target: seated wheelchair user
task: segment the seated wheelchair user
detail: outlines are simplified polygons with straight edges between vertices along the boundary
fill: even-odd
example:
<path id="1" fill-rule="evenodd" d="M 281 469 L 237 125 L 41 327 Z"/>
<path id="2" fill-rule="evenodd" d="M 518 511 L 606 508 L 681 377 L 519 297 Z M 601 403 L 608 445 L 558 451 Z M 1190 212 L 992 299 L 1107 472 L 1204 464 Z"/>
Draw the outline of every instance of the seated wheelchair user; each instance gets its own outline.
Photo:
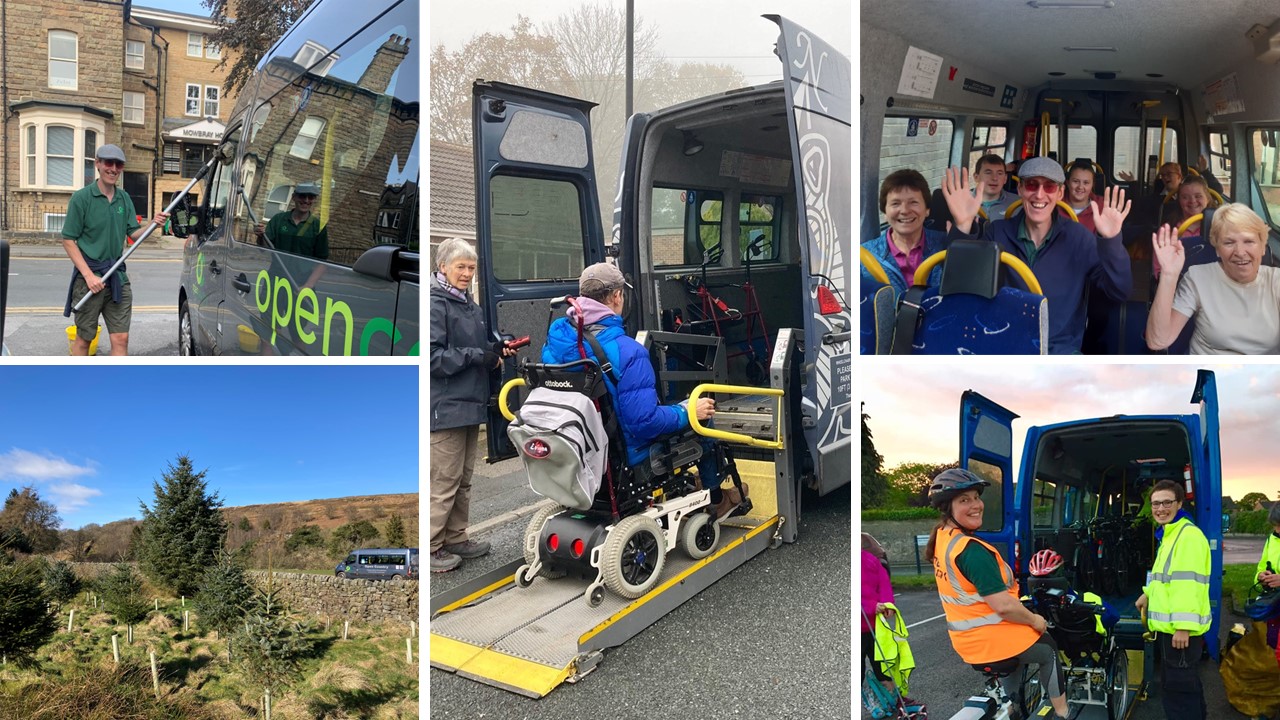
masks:
<path id="1" fill-rule="evenodd" d="M 1064 663 L 1068 703 L 1104 706 L 1110 717 L 1120 717 L 1128 687 L 1127 656 L 1124 649 L 1119 646 L 1113 630 L 1120 617 L 1101 597 L 1091 591 L 1079 592 L 1071 587 L 1062 570 L 1064 562 L 1062 556 L 1050 547 L 1034 553 L 1028 565 L 1027 594 L 1021 599 L 1026 607 L 1046 619 L 1049 633 L 1057 644 Z"/>
<path id="2" fill-rule="evenodd" d="M 714 414 L 714 401 L 701 397 L 695 405 L 659 405 L 655 375 L 646 350 L 623 332 L 621 313 L 624 301 L 622 274 L 610 264 L 600 262 L 585 269 L 579 281 L 580 298 L 565 298 L 571 309 L 551 325 L 540 363 L 524 363 L 519 370 L 529 393 L 507 431 L 525 465 L 532 490 L 556 502 L 535 512 L 524 537 L 525 564 L 516 572 L 516 584 L 526 588 L 538 574 L 551 579 L 571 573 L 592 579 L 583 596 L 594 607 L 604 600 L 604 587 L 625 598 L 639 598 L 658 584 L 668 548 L 676 545 L 695 561 L 709 556 L 718 546 L 721 520 L 750 511 L 751 504 L 730 453 L 722 444 L 701 438 L 690 429 L 688 411 L 705 421 Z M 735 487 L 721 491 L 720 481 L 727 473 Z"/>

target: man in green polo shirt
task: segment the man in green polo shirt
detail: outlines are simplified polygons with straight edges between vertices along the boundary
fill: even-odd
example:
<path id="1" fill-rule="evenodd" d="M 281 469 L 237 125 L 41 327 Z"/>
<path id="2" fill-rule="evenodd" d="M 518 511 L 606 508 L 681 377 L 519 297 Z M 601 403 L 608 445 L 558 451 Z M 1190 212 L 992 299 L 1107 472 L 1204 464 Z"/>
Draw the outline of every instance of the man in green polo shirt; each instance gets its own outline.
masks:
<path id="1" fill-rule="evenodd" d="M 301 183 L 296 186 L 293 193 L 293 209 L 277 213 L 265 224 L 259 223 L 255 231 L 260 243 L 279 251 L 324 260 L 328 259 L 329 251 L 327 227 L 322 227 L 320 219 L 312 213 L 320 188 L 314 183 Z"/>
<path id="2" fill-rule="evenodd" d="M 70 317 L 74 303 L 89 292 L 94 293 L 81 309 L 75 312 L 76 338 L 72 346 L 72 355 L 87 355 L 91 342 L 97 334 L 99 317 L 105 321 L 109 335 L 112 355 L 127 356 L 132 296 L 124 264 L 105 283 L 101 277 L 123 254 L 126 235 L 135 242 L 145 237 L 138 223 L 134 206 L 130 196 L 116 187 L 126 160 L 121 148 L 112 143 L 97 148 L 95 164 L 98 174 L 97 181 L 75 192 L 70 199 L 62 231 L 64 249 L 74 265 L 64 316 Z M 157 226 L 163 226 L 169 215 L 159 211 L 153 219 Z"/>

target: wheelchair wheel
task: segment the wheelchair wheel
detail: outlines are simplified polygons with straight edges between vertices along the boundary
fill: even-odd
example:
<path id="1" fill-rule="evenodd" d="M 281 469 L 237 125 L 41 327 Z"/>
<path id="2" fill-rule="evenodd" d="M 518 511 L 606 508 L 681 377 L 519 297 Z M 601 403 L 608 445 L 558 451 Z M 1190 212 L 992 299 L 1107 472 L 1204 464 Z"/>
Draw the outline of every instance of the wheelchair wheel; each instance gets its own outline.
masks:
<path id="1" fill-rule="evenodd" d="M 656 521 L 644 515 L 633 515 L 622 520 L 613 528 L 604 542 L 601 563 L 605 585 L 616 594 L 629 599 L 639 598 L 653 588 L 659 580 L 665 561 L 665 539 L 663 531 Z"/>
<path id="2" fill-rule="evenodd" d="M 1127 710 L 1128 676 L 1128 658 L 1126 650 L 1118 647 L 1114 647 L 1107 666 L 1108 685 L 1107 690 L 1107 708 L 1109 720 L 1120 720 L 1124 717 Z"/>
<path id="3" fill-rule="evenodd" d="M 1017 696 L 1013 699 L 1023 718 L 1031 718 L 1040 705 L 1043 699 L 1044 692 L 1039 680 L 1040 665 L 1036 664 L 1023 664 L 1018 671 L 1020 679 L 1017 689 Z"/>
<path id="4" fill-rule="evenodd" d="M 538 542 L 543 527 L 549 518 L 565 510 L 563 506 L 552 503 L 539 508 L 533 515 L 528 525 L 524 536 L 523 553 L 527 565 L 533 565 L 538 558 Z M 544 563 L 538 574 L 543 577 L 550 579 L 563 577 L 567 572 L 563 569 L 550 567 Z"/>
<path id="5" fill-rule="evenodd" d="M 699 512 L 685 518 L 680 527 L 677 543 L 681 550 L 694 560 L 700 560 L 712 554 L 718 545 L 720 533 L 720 527 L 718 523 L 711 522 L 711 514 Z"/>

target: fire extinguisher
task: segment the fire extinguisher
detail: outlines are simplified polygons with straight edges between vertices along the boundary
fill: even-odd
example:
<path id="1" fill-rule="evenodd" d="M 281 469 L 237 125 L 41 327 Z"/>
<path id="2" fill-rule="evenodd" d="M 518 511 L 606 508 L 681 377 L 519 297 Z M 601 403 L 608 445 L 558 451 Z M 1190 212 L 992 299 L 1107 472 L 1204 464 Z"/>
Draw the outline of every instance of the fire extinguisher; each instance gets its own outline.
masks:
<path id="1" fill-rule="evenodd" d="M 1194 499 L 1194 493 L 1192 480 L 1191 465 L 1189 464 L 1185 464 L 1183 473 L 1185 482 L 1186 500 L 1190 501 Z"/>
<path id="2" fill-rule="evenodd" d="M 1036 156 L 1037 154 L 1037 136 L 1039 128 L 1037 122 L 1027 122 L 1024 127 L 1021 152 L 1019 157 L 1023 159 Z"/>

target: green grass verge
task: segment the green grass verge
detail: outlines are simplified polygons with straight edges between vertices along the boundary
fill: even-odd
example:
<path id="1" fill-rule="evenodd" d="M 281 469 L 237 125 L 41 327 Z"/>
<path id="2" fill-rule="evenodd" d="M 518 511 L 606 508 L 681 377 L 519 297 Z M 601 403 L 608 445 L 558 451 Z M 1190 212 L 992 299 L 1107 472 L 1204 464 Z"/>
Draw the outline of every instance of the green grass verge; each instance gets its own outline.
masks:
<path id="1" fill-rule="evenodd" d="M 1249 589 L 1254 585 L 1257 568 L 1256 562 L 1246 564 L 1234 564 L 1224 565 L 1223 590 L 1224 599 L 1230 597 L 1234 608 L 1242 612 L 1247 601 Z"/>
<path id="2" fill-rule="evenodd" d="M 67 696 L 116 709 L 91 718 L 214 718 L 255 716 L 262 689 L 227 661 L 227 641 L 200 628 L 195 611 L 191 611 L 189 631 L 182 631 L 182 603 L 176 599 L 161 599 L 159 612 L 152 611 L 147 620 L 134 627 L 134 642 L 126 643 L 126 628 L 115 624 L 106 612 L 92 607 L 84 593 L 59 613 L 60 630 L 38 654 L 39 667 L 30 670 L 0 669 L 0 717 L 60 718 Z M 337 617 L 326 631 L 323 620 L 310 617 L 307 635 L 313 650 L 302 662 L 302 673 L 293 686 L 272 701 L 282 717 L 418 719 L 420 648 L 415 637 L 413 664 L 406 662 L 406 628 L 397 624 L 352 626 L 347 640 L 342 639 L 342 619 Z M 148 651 L 155 651 L 161 680 L 161 701 L 142 702 L 152 696 Z M 122 664 L 120 674 L 114 668 L 111 635 L 118 634 Z M 182 710 L 193 705 L 209 709 L 210 714 L 188 714 Z M 67 632 L 67 612 L 74 607 L 76 611 L 73 629 Z"/>

